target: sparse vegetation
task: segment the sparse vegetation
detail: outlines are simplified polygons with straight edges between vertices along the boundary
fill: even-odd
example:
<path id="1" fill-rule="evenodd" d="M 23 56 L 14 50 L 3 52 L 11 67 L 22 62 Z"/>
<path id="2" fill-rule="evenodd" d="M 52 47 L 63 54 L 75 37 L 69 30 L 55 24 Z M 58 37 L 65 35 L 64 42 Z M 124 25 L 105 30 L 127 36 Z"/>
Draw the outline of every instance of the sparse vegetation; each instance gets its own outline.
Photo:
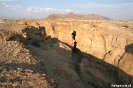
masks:
<path id="1" fill-rule="evenodd" d="M 125 25 L 122 27 L 129 28 L 129 26 L 127 25 Z"/>
<path id="2" fill-rule="evenodd" d="M 3 21 L 7 21 L 7 19 L 3 19 Z"/>

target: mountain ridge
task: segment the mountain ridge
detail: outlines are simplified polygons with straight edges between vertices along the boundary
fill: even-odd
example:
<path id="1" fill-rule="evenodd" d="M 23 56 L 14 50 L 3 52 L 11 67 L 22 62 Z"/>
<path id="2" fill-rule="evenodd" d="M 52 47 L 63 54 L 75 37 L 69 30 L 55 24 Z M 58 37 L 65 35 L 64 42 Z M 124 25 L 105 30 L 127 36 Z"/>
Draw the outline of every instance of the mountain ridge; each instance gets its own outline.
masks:
<path id="1" fill-rule="evenodd" d="M 110 18 L 102 16 L 95 14 L 87 14 L 89 15 L 81 14 L 76 14 L 72 12 L 71 12 L 67 14 L 54 14 L 54 13 L 49 15 L 46 19 L 70 19 L 83 20 L 112 20 Z"/>

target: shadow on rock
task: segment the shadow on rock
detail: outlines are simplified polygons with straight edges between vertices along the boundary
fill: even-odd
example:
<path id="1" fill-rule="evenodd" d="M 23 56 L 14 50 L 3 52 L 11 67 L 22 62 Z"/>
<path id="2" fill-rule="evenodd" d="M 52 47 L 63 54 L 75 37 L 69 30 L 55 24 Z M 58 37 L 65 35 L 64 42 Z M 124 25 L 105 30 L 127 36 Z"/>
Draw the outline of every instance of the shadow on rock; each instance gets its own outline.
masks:
<path id="1" fill-rule="evenodd" d="M 131 44 L 130 44 L 126 46 L 125 47 L 125 52 L 127 52 L 133 54 L 133 43 Z"/>
<path id="2" fill-rule="evenodd" d="M 0 62 L 0 67 L 5 68 L 7 71 L 17 69 L 15 70 L 19 70 L 19 72 L 23 74 L 24 73 L 28 75 L 28 73 L 32 73 L 36 74 L 37 73 L 41 75 L 42 77 L 46 76 L 44 75 L 45 73 L 47 77 L 46 81 L 47 79 L 50 85 L 51 83 L 52 88 L 58 88 L 58 84 L 61 85 L 62 88 L 87 88 L 89 87 L 87 84 L 91 84 L 92 85 L 96 88 L 110 88 L 112 84 L 123 84 L 123 86 L 126 82 L 127 86 L 129 84 L 133 84 L 132 77 L 133 79 L 133 77 L 117 67 L 114 66 L 90 54 L 82 52 L 77 48 L 76 47 L 76 42 L 74 43 L 74 47 L 70 45 L 59 40 L 57 39 L 59 38 L 51 38 L 50 36 L 46 37 L 45 35 L 41 35 L 44 33 L 38 30 L 40 29 L 33 27 L 23 30 L 25 33 L 26 38 L 25 36 L 24 41 L 24 48 L 28 49 L 30 51 L 29 54 L 39 62 L 34 64 L 22 63 L 10 63 Z M 75 74 L 77 73 L 75 72 L 80 71 L 80 76 L 84 81 L 86 84 L 84 84 L 84 86 L 85 87 L 81 86 L 80 79 L 76 80 L 74 79 L 79 76 Z M 72 63 L 73 61 L 74 70 L 65 62 L 69 62 L 71 59 L 72 58 Z M 133 46 L 132 44 L 130 45 L 125 47 L 126 51 L 131 52 L 133 51 L 129 48 Z M 72 50 L 68 50 L 60 47 L 60 43 L 70 48 Z M 0 82 L 9 80 L 7 78 L 3 76 L 0 80 Z M 13 81 L 18 80 L 22 82 L 22 78 L 15 78 L 11 80 L 8 81 Z M 131 81 L 123 80 L 120 79 L 124 76 L 129 78 L 127 79 Z M 69 57 L 66 55 L 72 55 L 72 57 Z M 54 79 L 56 81 L 51 80 L 50 77 Z M 0 69 L 0 72 L 4 71 L 2 70 L 4 69 Z M 119 75 L 119 72 L 121 72 L 121 75 Z M 80 66 L 79 64 L 80 62 Z"/>

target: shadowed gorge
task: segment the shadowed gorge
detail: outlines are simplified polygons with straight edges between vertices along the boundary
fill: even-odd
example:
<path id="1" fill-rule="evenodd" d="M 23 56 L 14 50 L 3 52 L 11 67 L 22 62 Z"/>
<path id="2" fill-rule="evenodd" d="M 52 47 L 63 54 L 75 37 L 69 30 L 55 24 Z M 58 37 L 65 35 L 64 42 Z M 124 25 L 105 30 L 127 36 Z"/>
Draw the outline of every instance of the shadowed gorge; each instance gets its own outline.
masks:
<path id="1" fill-rule="evenodd" d="M 120 21 L 122 22 L 112 21 L 85 21 L 79 20 L 75 21 L 75 20 L 71 21 L 61 20 L 39 20 L 35 21 L 29 20 L 18 20 L 16 24 L 12 22 L 9 27 L 9 24 L 5 23 L 0 24 L 0 44 L 1 42 L 0 51 L 0 57 L 1 55 L 0 62 L 0 87 L 40 87 L 45 88 L 43 87 L 54 88 L 110 88 L 112 84 L 133 85 L 133 69 L 132 65 L 133 61 L 133 53 L 132 51 L 133 47 L 132 42 L 133 44 L 133 37 L 132 26 L 132 22 L 126 22 Z M 74 40 L 72 34 L 74 29 L 76 35 Z M 128 28 L 122 27 L 123 24 L 128 26 Z"/>

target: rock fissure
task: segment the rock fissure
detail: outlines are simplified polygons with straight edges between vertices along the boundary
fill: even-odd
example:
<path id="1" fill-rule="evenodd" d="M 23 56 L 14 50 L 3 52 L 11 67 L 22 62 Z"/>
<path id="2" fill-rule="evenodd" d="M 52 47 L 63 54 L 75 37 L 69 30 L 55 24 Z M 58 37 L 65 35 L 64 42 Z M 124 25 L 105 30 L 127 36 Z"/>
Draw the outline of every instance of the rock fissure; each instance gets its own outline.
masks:
<path id="1" fill-rule="evenodd" d="M 108 51 L 105 55 L 104 55 L 102 60 L 104 61 L 106 58 L 106 56 L 111 55 L 111 51 L 113 50 Z"/>
<path id="2" fill-rule="evenodd" d="M 106 40 L 103 35 L 102 35 L 104 46 L 105 52 L 107 52 L 107 51 L 106 48 L 107 50 L 106 44 Z"/>
<path id="3" fill-rule="evenodd" d="M 117 66 L 118 67 L 120 62 L 123 58 L 123 56 L 127 53 L 124 52 L 120 58 L 119 58 Z"/>

